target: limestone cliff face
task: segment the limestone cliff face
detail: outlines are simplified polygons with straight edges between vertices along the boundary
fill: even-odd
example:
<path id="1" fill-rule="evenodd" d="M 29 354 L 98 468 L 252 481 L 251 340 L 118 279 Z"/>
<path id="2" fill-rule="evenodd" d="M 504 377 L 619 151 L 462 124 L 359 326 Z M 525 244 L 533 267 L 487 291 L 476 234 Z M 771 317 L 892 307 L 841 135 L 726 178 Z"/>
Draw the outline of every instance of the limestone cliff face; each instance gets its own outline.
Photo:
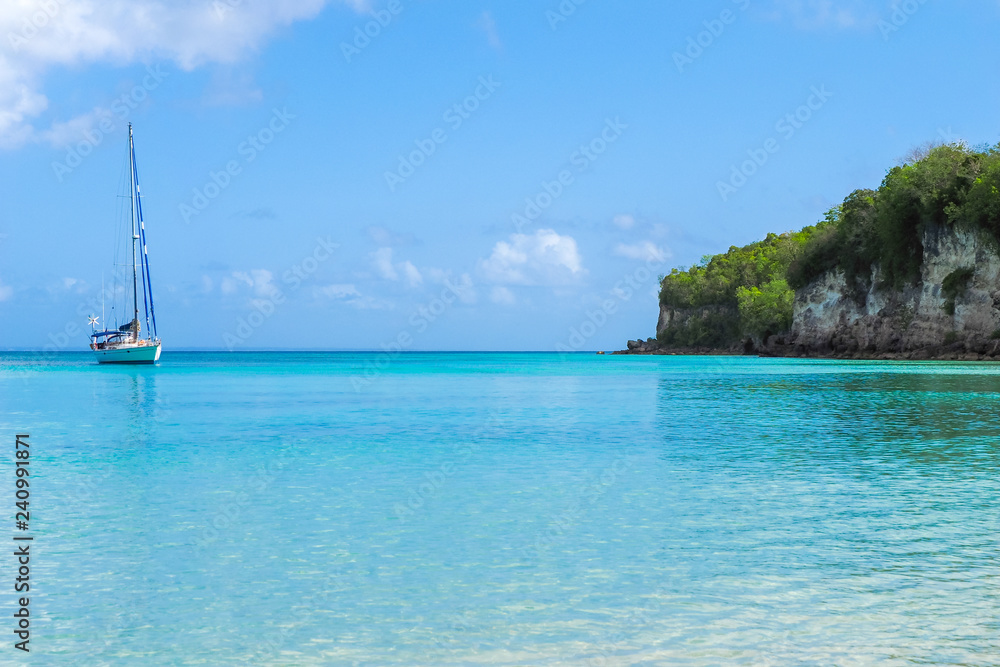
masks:
<path id="1" fill-rule="evenodd" d="M 681 309 L 661 304 L 659 317 L 656 329 L 658 333 L 672 327 L 685 327 L 690 326 L 693 320 L 705 319 L 713 315 L 721 315 L 736 316 L 736 309 L 722 306 L 708 306 L 697 308 L 689 308 Z"/>
<path id="2" fill-rule="evenodd" d="M 879 289 L 879 268 L 874 269 L 870 289 L 850 290 L 842 271 L 829 272 L 796 294 L 790 344 L 809 351 L 828 352 L 862 351 L 901 352 L 961 344 L 968 350 L 998 346 L 991 335 L 1000 328 L 1000 257 L 995 249 L 976 232 L 957 228 L 933 228 L 923 235 L 924 260 L 919 281 L 900 290 Z M 950 273 L 971 268 L 972 276 L 955 297 L 953 315 L 948 312 L 943 284 Z"/>

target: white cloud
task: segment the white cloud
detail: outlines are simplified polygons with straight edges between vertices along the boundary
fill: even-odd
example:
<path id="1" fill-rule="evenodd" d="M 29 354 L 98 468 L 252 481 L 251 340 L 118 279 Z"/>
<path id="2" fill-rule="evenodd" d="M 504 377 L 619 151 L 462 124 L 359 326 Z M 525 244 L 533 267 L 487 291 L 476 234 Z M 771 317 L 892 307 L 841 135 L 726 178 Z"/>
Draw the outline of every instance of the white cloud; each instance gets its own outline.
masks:
<path id="1" fill-rule="evenodd" d="M 478 27 L 483 30 L 487 38 L 488 43 L 494 50 L 503 51 L 503 45 L 498 33 L 496 22 L 491 12 L 486 9 L 481 15 L 478 23 Z"/>
<path id="2" fill-rule="evenodd" d="M 425 273 L 431 283 L 440 284 L 452 276 L 452 272 L 432 267 L 425 269 Z"/>
<path id="3" fill-rule="evenodd" d="M 640 261 L 650 261 L 663 262 L 671 256 L 671 253 L 667 250 L 658 246 L 650 241 L 643 241 L 638 243 L 629 245 L 623 244 L 618 244 L 614 250 L 614 254 L 618 256 Z"/>
<path id="4" fill-rule="evenodd" d="M 400 265 L 407 282 L 410 287 L 418 287 L 423 284 L 423 279 L 419 271 L 411 262 L 407 260 Z"/>
<path id="5" fill-rule="evenodd" d="M 244 284 L 250 287 L 254 286 L 252 280 L 246 272 L 237 271 L 228 276 L 223 279 L 221 289 L 224 294 L 231 294 L 237 292 L 240 284 Z"/>
<path id="6" fill-rule="evenodd" d="M 616 216 L 613 220 L 613 224 L 623 230 L 629 230 L 636 224 L 633 215 L 623 214 Z"/>
<path id="7" fill-rule="evenodd" d="M 383 247 L 370 254 L 374 269 L 381 278 L 392 281 L 403 279 L 410 288 L 420 287 L 423 283 L 423 275 L 411 261 L 407 260 L 397 263 L 393 263 L 393 248 Z"/>
<path id="8" fill-rule="evenodd" d="M 279 292 L 278 288 L 273 283 L 273 275 L 271 271 L 260 269 L 256 269 L 251 271 L 253 286 L 255 295 L 262 297 L 269 297 Z"/>
<path id="9" fill-rule="evenodd" d="M 454 293 L 458 296 L 460 302 L 466 305 L 473 305 L 477 303 L 478 299 L 478 293 L 470 275 L 464 272 L 458 279 L 448 278 L 446 284 L 448 290 Z"/>
<path id="10" fill-rule="evenodd" d="M 441 285 L 457 295 L 463 304 L 472 305 L 478 302 L 478 293 L 471 277 L 468 273 L 464 273 L 456 278 L 453 271 L 440 269 L 433 267 L 428 267 L 423 271 L 429 283 L 436 285 Z"/>
<path id="11" fill-rule="evenodd" d="M 501 241 L 496 244 L 490 257 L 479 262 L 479 271 L 491 282 L 505 284 L 536 285 L 558 285 L 573 282 L 585 274 L 575 239 L 570 236 L 563 236 L 550 229 L 541 229 L 531 235 L 519 234 L 511 235 L 509 241 Z"/>
<path id="12" fill-rule="evenodd" d="M 393 248 L 384 247 L 377 250 L 371 254 L 372 263 L 378 275 L 384 279 L 393 281 L 398 280 L 398 273 L 392 263 Z"/>
<path id="13" fill-rule="evenodd" d="M 361 297 L 354 284 L 333 284 L 323 287 L 317 288 L 318 292 L 325 296 L 336 299 L 343 299 L 349 297 Z"/>
<path id="14" fill-rule="evenodd" d="M 413 245 L 417 243 L 417 239 L 413 234 L 407 233 L 398 233 L 385 227 L 377 226 L 370 226 L 367 231 L 371 239 L 381 247 L 394 246 Z"/>
<path id="15" fill-rule="evenodd" d="M 264 269 L 255 269 L 248 271 L 234 271 L 228 276 L 223 278 L 221 285 L 222 294 L 234 294 L 244 287 L 250 288 L 254 296 L 268 298 L 272 297 L 279 291 L 273 282 L 273 275 L 271 271 Z"/>
<path id="16" fill-rule="evenodd" d="M 357 13 L 363 13 L 372 11 L 372 0 L 344 0 L 344 3 L 353 8 Z"/>
<path id="17" fill-rule="evenodd" d="M 62 281 L 62 287 L 64 290 L 79 294 L 87 293 L 89 286 L 84 280 L 70 277 L 65 277 Z"/>
<path id="18" fill-rule="evenodd" d="M 386 310 L 395 308 L 393 303 L 389 301 L 374 298 L 369 296 L 361 296 L 361 297 L 349 300 L 346 304 L 359 310 Z"/>
<path id="19" fill-rule="evenodd" d="M 0 148 L 14 148 L 30 140 L 48 139 L 47 133 L 59 133 L 77 119 L 64 120 L 41 132 L 32 125 L 49 104 L 43 89 L 44 76 L 53 66 L 78 68 L 97 63 L 124 66 L 135 63 L 171 61 L 186 72 L 209 63 L 233 64 L 262 47 L 267 38 L 277 30 L 298 21 L 313 19 L 328 3 L 344 4 L 359 12 L 371 10 L 368 0 L 170 0 L 53 0 L 46 2 L 23 0 L 6 0 L 0 4 Z M 88 110 L 81 118 L 95 113 Z"/>
<path id="20" fill-rule="evenodd" d="M 77 116 L 69 121 L 53 123 L 48 130 L 36 132 L 35 138 L 45 141 L 56 147 L 66 146 L 83 138 L 86 132 L 98 124 L 101 120 L 112 116 L 109 109 L 95 108 L 90 111 Z"/>
<path id="21" fill-rule="evenodd" d="M 870 0 L 775 0 L 771 14 L 777 20 L 789 18 L 798 29 L 814 29 L 831 27 L 840 29 L 849 28 L 870 28 L 877 24 L 880 10 L 889 7 L 891 3 L 874 3 Z M 880 6 L 873 8 L 873 4 Z"/>
<path id="22" fill-rule="evenodd" d="M 24 121 L 41 113 L 49 105 L 46 97 L 28 87 L 27 80 L 12 68 L 4 55 L 0 52 L 0 149 L 16 147 L 31 139 L 33 128 Z"/>
<path id="23" fill-rule="evenodd" d="M 13 294 L 13 288 L 9 286 L 4 284 L 2 280 L 0 280 L 0 302 L 10 299 Z"/>
<path id="24" fill-rule="evenodd" d="M 335 300 L 342 304 L 361 310 L 381 310 L 390 309 L 395 306 L 392 302 L 371 297 L 360 293 L 354 284 L 332 284 L 330 285 L 312 288 L 314 296 L 321 296 Z"/>
<path id="25" fill-rule="evenodd" d="M 259 103 L 263 98 L 263 92 L 255 83 L 251 74 L 247 72 L 237 72 L 231 67 L 224 67 L 216 70 L 213 75 L 211 83 L 201 101 L 207 106 L 238 106 Z"/>
<path id="26" fill-rule="evenodd" d="M 491 293 L 491 300 L 495 303 L 501 305 L 513 305 L 516 303 L 516 299 L 513 293 L 507 287 L 501 286 L 495 286 Z"/>

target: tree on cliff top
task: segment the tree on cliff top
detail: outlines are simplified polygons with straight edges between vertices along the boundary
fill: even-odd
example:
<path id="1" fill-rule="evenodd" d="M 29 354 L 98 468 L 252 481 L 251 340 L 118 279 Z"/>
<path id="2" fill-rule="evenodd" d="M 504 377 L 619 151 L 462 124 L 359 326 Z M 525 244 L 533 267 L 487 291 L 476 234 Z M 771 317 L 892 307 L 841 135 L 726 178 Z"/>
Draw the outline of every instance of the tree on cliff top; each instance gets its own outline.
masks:
<path id="1" fill-rule="evenodd" d="M 919 159 L 891 168 L 878 190 L 857 190 L 845 199 L 833 229 L 811 241 L 789 271 L 789 284 L 796 289 L 806 286 L 828 270 L 839 269 L 844 271 L 850 285 L 870 282 L 873 268 L 878 265 L 883 287 L 897 289 L 918 279 L 923 261 L 922 235 L 931 228 L 964 225 L 985 231 L 995 241 L 1000 241 L 1000 154 L 997 147 L 976 151 L 963 144 L 949 144 L 931 148 Z"/>
<path id="2" fill-rule="evenodd" d="M 1000 249 L 1000 145 L 975 151 L 963 143 L 922 147 L 889 171 L 877 190 L 861 189 L 850 193 L 841 205 L 828 212 L 824 221 L 796 232 L 769 234 L 765 240 L 704 259 L 699 265 L 686 269 L 675 269 L 661 281 L 660 305 L 688 314 L 657 335 L 662 344 L 681 347 L 732 347 L 748 335 L 757 339 L 787 331 L 791 327 L 794 290 L 805 287 L 830 270 L 841 270 L 858 296 L 870 289 L 875 267 L 879 267 L 880 287 L 897 289 L 918 279 L 923 261 L 922 235 L 932 227 L 965 226 L 983 231 Z"/>
<path id="3" fill-rule="evenodd" d="M 660 296 L 661 306 L 691 313 L 695 316 L 658 333 L 658 340 L 665 345 L 681 347 L 730 347 L 747 335 L 760 339 L 767 333 L 782 333 L 790 326 L 794 294 L 785 280 L 788 269 L 812 236 L 820 232 L 825 222 L 820 225 L 782 234 L 769 234 L 765 240 L 742 247 L 731 247 L 726 253 L 704 258 L 700 264 L 686 270 L 675 269 L 662 280 Z"/>

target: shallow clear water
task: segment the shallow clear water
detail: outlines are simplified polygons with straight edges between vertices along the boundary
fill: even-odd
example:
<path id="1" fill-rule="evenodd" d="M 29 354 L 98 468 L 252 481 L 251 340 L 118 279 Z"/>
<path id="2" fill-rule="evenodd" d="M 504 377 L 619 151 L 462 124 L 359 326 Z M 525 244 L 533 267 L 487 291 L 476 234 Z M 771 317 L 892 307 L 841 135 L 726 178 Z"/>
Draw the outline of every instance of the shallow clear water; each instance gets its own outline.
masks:
<path id="1" fill-rule="evenodd" d="M 987 665 L 1000 663 L 1000 365 L 523 354 L 244 354 L 166 353 L 156 368 L 97 367 L 87 355 L 0 354 L 0 497 L 13 497 L 13 435 L 27 430 L 32 441 L 32 656 L 39 664 L 496 665 L 937 664 Z M 0 624 L 2 660 L 13 657 L 10 612 Z M 11 579 L 13 557 L 0 555 L 0 579 Z M 8 581 L 0 581 L 6 610 L 14 610 Z"/>

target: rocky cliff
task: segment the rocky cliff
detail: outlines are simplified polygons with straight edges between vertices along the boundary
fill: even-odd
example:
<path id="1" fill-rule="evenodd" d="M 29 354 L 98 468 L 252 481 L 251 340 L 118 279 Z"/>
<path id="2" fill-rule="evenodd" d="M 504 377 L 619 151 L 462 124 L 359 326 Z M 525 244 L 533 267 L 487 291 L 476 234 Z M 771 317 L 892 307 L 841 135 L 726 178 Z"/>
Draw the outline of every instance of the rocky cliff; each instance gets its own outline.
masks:
<path id="1" fill-rule="evenodd" d="M 1000 359 L 1000 246 L 984 232 L 960 226 L 928 226 L 921 236 L 923 258 L 918 279 L 897 289 L 886 285 L 877 264 L 870 275 L 849 285 L 843 270 L 828 271 L 795 293 L 791 331 L 758 340 L 731 331 L 736 315 L 734 308 L 722 306 L 679 308 L 661 304 L 657 327 L 658 339 L 629 341 L 627 354 L 758 354 L 772 356 L 826 356 L 856 358 L 959 359 Z M 725 333 L 715 340 L 739 339 L 740 343 L 672 345 L 664 334 L 677 330 Z M 711 340 L 711 336 L 698 335 L 699 339 Z"/>
<path id="2" fill-rule="evenodd" d="M 656 329 L 658 338 L 628 340 L 627 349 L 620 354 L 742 354 L 754 351 L 753 345 L 746 346 L 741 342 L 737 345 L 727 345 L 718 341 L 738 335 L 736 326 L 738 314 L 735 308 L 722 305 L 717 305 L 689 308 L 679 308 L 661 303 L 659 316 Z M 665 341 L 670 339 L 669 332 L 678 330 L 701 333 L 695 336 L 705 342 L 678 346 Z"/>
<path id="3" fill-rule="evenodd" d="M 881 287 L 878 265 L 874 268 L 870 280 L 848 285 L 842 270 L 830 271 L 796 293 L 792 331 L 786 340 L 768 342 L 776 353 L 791 352 L 810 354 L 859 355 L 887 353 L 913 358 L 964 355 L 967 359 L 998 355 L 1000 348 L 1000 260 L 996 245 L 981 232 L 960 227 L 935 227 L 928 228 L 922 235 L 923 257 L 919 280 L 900 289 Z"/>
<path id="4" fill-rule="evenodd" d="M 719 318 L 735 318 L 737 314 L 735 308 L 715 305 L 695 308 L 678 308 L 661 304 L 659 317 L 656 329 L 658 333 L 673 327 L 691 327 L 700 322 L 710 322 Z"/>
<path id="5" fill-rule="evenodd" d="M 639 353 L 694 353 L 710 351 L 805 356 L 1000 359 L 1000 145 L 974 149 L 961 142 L 920 148 L 900 164 L 890 168 L 877 189 L 858 188 L 825 214 L 824 219 L 799 231 L 768 235 L 764 240 L 704 258 L 695 266 L 673 269 L 661 282 L 657 340 L 629 346 Z"/>

